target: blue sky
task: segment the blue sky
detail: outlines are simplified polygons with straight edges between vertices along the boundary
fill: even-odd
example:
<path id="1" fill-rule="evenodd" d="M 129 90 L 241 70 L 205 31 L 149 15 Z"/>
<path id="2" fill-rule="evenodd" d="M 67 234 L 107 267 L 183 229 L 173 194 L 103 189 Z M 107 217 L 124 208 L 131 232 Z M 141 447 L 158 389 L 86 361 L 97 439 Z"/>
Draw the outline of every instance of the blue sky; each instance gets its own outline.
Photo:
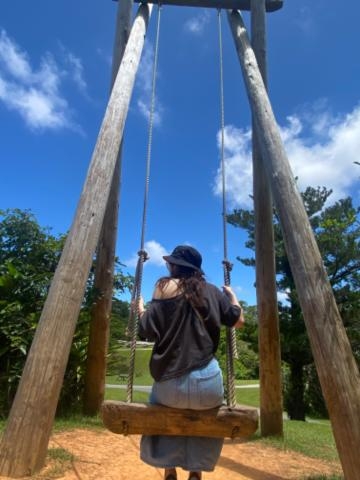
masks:
<path id="1" fill-rule="evenodd" d="M 38 0 L 34 2 L 0 2 L 0 69 L 1 173 L 0 208 L 32 209 L 41 225 L 51 227 L 54 234 L 67 232 L 71 224 L 108 99 L 117 3 L 107 0 L 49 2 Z M 150 298 L 155 279 L 167 273 L 161 257 L 179 243 L 190 243 L 202 252 L 207 279 L 220 286 L 223 282 L 222 266 L 223 252 L 221 205 L 219 182 L 219 142 L 220 114 L 217 12 L 200 8 L 163 6 L 162 12 L 156 104 L 156 122 L 154 130 L 146 241 L 151 260 L 145 265 L 143 291 L 146 301 Z M 349 0 L 341 10 L 325 0 L 285 0 L 283 9 L 267 15 L 269 94 L 294 173 L 299 178 L 299 187 L 323 185 L 333 189 L 332 201 L 350 194 L 359 203 L 359 167 L 353 163 L 360 160 L 360 58 L 358 54 L 360 5 L 357 0 Z M 125 129 L 117 256 L 133 274 L 133 260 L 139 247 L 143 198 L 148 125 L 147 119 L 157 11 L 154 9 Z M 225 111 L 225 144 L 228 208 L 251 208 L 252 175 L 251 158 L 251 117 L 240 68 L 225 14 L 223 16 Z M 234 262 L 232 283 L 241 299 L 255 305 L 254 271 L 236 261 L 236 257 L 251 254 L 244 247 L 246 236 L 241 230 L 228 227 L 229 259 Z M 245 22 L 249 25 L 249 15 L 244 13 Z"/>

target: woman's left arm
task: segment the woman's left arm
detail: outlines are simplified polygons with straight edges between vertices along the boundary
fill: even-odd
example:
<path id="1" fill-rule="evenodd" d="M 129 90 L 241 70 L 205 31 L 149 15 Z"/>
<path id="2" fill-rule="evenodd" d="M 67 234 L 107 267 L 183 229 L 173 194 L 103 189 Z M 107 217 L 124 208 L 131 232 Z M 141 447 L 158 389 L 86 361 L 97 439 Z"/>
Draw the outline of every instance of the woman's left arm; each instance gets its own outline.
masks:
<path id="1" fill-rule="evenodd" d="M 239 316 L 236 322 L 233 326 L 235 328 L 241 328 L 244 326 L 245 320 L 243 312 L 243 309 L 240 304 L 235 293 L 230 286 L 223 286 L 223 291 L 228 298 L 231 304 L 240 308 L 240 311 Z"/>

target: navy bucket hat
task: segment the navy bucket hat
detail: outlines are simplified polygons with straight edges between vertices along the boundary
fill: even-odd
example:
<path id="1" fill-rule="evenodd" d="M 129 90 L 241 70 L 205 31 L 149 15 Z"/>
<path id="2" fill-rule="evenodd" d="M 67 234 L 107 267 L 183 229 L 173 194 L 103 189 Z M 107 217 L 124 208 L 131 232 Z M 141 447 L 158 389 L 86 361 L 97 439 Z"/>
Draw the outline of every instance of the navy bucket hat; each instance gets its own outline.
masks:
<path id="1" fill-rule="evenodd" d="M 200 253 L 194 248 L 190 246 L 186 245 L 180 245 L 175 248 L 171 254 L 167 256 L 162 256 L 168 263 L 186 267 L 191 268 L 200 272 L 204 273 L 201 268 L 202 261 L 202 257 Z"/>

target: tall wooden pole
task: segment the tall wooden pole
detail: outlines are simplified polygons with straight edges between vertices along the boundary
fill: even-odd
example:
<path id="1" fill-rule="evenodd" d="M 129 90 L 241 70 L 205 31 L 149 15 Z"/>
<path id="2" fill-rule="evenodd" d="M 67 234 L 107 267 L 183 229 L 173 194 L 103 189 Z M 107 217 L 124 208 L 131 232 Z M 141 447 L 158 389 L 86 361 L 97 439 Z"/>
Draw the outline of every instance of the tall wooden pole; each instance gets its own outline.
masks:
<path id="1" fill-rule="evenodd" d="M 101 404 L 104 399 L 107 358 L 110 326 L 110 321 L 113 293 L 115 253 L 116 248 L 121 170 L 122 142 L 121 142 L 104 219 L 97 251 L 94 286 L 99 295 L 91 311 L 91 318 L 87 356 L 84 398 L 84 413 L 88 415 L 95 415 L 99 412 Z M 130 30 L 133 0 L 123 0 L 118 3 L 117 19 L 114 45 L 112 75 L 110 92 L 113 87 L 125 49 Z"/>
<path id="2" fill-rule="evenodd" d="M 360 375 L 335 300 L 307 214 L 290 167 L 268 96 L 240 13 L 236 11 L 228 12 L 228 17 L 243 73 L 251 108 L 257 129 L 261 134 L 260 149 L 281 223 L 285 245 L 310 341 L 319 378 L 331 421 L 337 447 L 346 479 L 351 480 L 359 478 L 360 466 Z"/>
<path id="3" fill-rule="evenodd" d="M 264 167 L 259 146 L 262 132 L 257 130 L 255 122 L 253 120 L 253 184 L 255 223 L 256 278 L 257 308 L 259 323 L 260 399 L 260 419 L 261 435 L 266 436 L 283 434 L 283 416 L 279 320 L 277 304 L 276 274 L 273 223 L 273 208 L 271 192 Z M 251 24 L 252 44 L 265 87 L 267 83 L 266 36 L 266 21 L 265 0 L 251 1 Z"/>
<path id="4" fill-rule="evenodd" d="M 75 217 L 56 271 L 26 363 L 1 444 L 0 457 L 0 475 L 16 477 L 31 474 L 43 466 L 65 369 L 78 316 L 81 305 L 92 260 L 98 241 L 106 207 L 135 79 L 144 43 L 144 38 L 152 8 L 152 5 L 142 4 L 139 8 L 110 98 L 101 127 Z"/>

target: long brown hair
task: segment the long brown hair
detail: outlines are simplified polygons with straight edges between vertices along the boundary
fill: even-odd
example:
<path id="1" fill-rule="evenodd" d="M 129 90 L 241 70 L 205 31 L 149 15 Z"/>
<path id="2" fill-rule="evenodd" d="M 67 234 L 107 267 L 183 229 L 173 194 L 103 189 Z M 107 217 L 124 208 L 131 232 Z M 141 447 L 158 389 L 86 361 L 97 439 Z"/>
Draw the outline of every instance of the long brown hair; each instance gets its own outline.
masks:
<path id="1" fill-rule="evenodd" d="M 183 293 L 193 307 L 204 317 L 206 316 L 208 308 L 204 296 L 204 290 L 205 280 L 203 274 L 199 271 L 192 268 L 182 266 L 170 263 L 168 263 L 170 272 L 170 276 L 161 278 L 158 282 L 157 285 L 162 292 L 171 278 L 178 280 L 178 287 L 179 293 Z"/>

